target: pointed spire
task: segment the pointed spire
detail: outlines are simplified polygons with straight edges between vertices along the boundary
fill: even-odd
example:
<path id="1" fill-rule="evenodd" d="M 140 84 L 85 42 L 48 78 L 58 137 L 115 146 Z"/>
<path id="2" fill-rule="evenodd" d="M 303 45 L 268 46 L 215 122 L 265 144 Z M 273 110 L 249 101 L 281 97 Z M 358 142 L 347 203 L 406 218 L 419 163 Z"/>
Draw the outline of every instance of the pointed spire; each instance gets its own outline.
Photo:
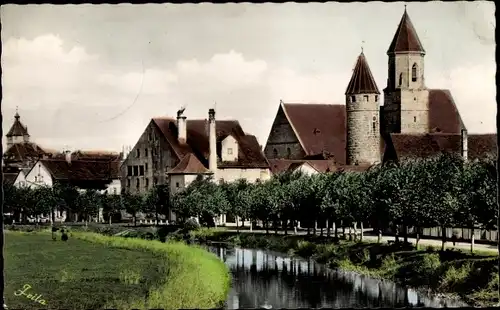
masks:
<path id="1" fill-rule="evenodd" d="M 400 52 L 419 52 L 425 54 L 425 51 L 419 39 L 416 31 L 414 27 L 406 10 L 406 4 L 405 6 L 405 10 L 396 32 L 388 50 L 386 54 L 390 54 Z"/>
<path id="2" fill-rule="evenodd" d="M 346 95 L 363 94 L 380 94 L 379 90 L 377 86 L 363 52 L 359 56 L 356 63 L 352 76 L 345 93 Z"/>
<path id="3" fill-rule="evenodd" d="M 22 124 L 20 120 L 20 116 L 18 112 L 18 107 L 16 107 L 15 119 L 13 124 L 12 126 L 6 135 L 6 137 L 21 136 L 29 136 L 27 129 L 27 127 Z"/>

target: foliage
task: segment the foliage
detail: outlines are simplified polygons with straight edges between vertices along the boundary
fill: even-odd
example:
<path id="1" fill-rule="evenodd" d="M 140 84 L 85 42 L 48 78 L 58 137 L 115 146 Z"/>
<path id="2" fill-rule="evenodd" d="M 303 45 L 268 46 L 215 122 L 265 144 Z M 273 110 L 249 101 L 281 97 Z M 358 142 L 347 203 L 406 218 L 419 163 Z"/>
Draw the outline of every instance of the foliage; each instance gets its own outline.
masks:
<path id="1" fill-rule="evenodd" d="M 406 237 L 406 228 L 414 227 L 418 230 L 427 227 L 475 227 L 489 229 L 495 227 L 497 217 L 496 206 L 497 201 L 496 190 L 497 183 L 495 161 L 488 159 L 464 162 L 461 158 L 444 154 L 439 156 L 426 159 L 408 160 L 397 164 L 391 163 L 375 166 L 364 172 L 337 172 L 309 176 L 299 172 L 291 172 L 275 175 L 269 180 L 250 183 L 243 180 L 219 184 L 210 179 L 198 178 L 182 190 L 170 196 L 168 186 L 155 186 L 144 195 L 133 195 L 125 192 L 116 196 L 104 196 L 94 191 L 79 192 L 67 185 L 57 184 L 52 188 L 40 187 L 33 189 L 6 187 L 5 192 L 6 209 L 25 216 L 50 213 L 55 207 L 77 212 L 86 218 L 94 216 L 101 206 L 108 215 L 124 209 L 136 219 L 138 212 L 165 214 L 172 209 L 181 222 L 195 216 L 203 226 L 217 226 L 217 215 L 230 213 L 238 218 L 262 223 L 266 229 L 292 228 L 300 223 L 302 227 L 313 227 L 314 223 L 323 228 L 329 223 L 328 228 L 335 224 L 344 227 L 364 223 L 383 230 L 397 226 L 403 228 Z"/>

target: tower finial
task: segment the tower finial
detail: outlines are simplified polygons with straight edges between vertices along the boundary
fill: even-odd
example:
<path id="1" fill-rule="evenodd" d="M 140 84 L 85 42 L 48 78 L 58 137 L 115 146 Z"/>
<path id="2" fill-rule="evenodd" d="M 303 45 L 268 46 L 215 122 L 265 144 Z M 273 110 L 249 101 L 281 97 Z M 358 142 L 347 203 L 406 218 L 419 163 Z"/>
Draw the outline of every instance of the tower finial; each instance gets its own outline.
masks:
<path id="1" fill-rule="evenodd" d="M 365 41 L 363 39 L 361 46 L 361 53 L 362 55 L 364 51 L 364 47 L 363 49 Z"/>
<path id="2" fill-rule="evenodd" d="M 404 4 L 404 6 L 405 10 L 404 8 L 405 14 L 407 10 L 407 4 Z"/>
<path id="3" fill-rule="evenodd" d="M 15 119 L 19 119 L 20 117 L 18 111 L 18 106 L 16 106 L 16 108 Z"/>

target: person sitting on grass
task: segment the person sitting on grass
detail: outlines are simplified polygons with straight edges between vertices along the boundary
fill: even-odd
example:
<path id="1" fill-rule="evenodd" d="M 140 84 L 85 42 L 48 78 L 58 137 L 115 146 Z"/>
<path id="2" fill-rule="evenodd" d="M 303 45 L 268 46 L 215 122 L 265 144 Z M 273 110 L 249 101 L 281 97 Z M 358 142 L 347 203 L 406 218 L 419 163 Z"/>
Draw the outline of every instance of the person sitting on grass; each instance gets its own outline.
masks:
<path id="1" fill-rule="evenodd" d="M 61 233 L 62 233 L 61 238 L 62 241 L 66 241 L 68 240 L 68 236 L 65 230 L 63 229 L 62 228 Z"/>

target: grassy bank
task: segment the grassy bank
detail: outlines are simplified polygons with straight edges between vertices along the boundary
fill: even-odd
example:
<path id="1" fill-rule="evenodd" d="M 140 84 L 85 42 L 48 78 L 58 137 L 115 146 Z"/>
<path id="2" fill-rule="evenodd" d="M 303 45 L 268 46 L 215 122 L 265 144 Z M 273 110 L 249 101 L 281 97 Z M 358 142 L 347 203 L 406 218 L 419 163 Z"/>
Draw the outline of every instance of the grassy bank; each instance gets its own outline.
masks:
<path id="1" fill-rule="evenodd" d="M 199 248 L 173 242 L 166 243 L 146 240 L 105 236 L 94 233 L 73 232 L 68 242 L 53 241 L 48 232 L 18 232 L 6 231 L 5 268 L 6 283 L 5 294 L 8 307 L 21 309 L 38 308 L 93 309 L 100 308 L 211 308 L 219 306 L 225 300 L 230 284 L 229 272 L 224 264 L 215 256 Z M 30 286 L 27 294 L 15 296 L 16 291 L 23 289 L 26 284 Z M 39 302 L 43 299 L 47 305 Z"/>
<path id="2" fill-rule="evenodd" d="M 470 303 L 481 305 L 490 305 L 498 302 L 498 279 L 497 258 L 494 252 L 477 252 L 473 254 L 456 250 L 441 251 L 432 247 L 423 247 L 417 250 L 412 245 L 358 242 L 340 240 L 336 245 L 331 238 L 292 235 L 282 236 L 245 233 L 236 234 L 219 229 L 200 229 L 191 233 L 191 237 L 202 241 L 213 241 L 226 242 L 243 247 L 274 250 L 313 259 L 332 268 L 338 268 L 354 271 L 374 277 L 389 279 L 413 287 L 430 290 L 435 293 L 441 293 L 460 296 Z"/>

